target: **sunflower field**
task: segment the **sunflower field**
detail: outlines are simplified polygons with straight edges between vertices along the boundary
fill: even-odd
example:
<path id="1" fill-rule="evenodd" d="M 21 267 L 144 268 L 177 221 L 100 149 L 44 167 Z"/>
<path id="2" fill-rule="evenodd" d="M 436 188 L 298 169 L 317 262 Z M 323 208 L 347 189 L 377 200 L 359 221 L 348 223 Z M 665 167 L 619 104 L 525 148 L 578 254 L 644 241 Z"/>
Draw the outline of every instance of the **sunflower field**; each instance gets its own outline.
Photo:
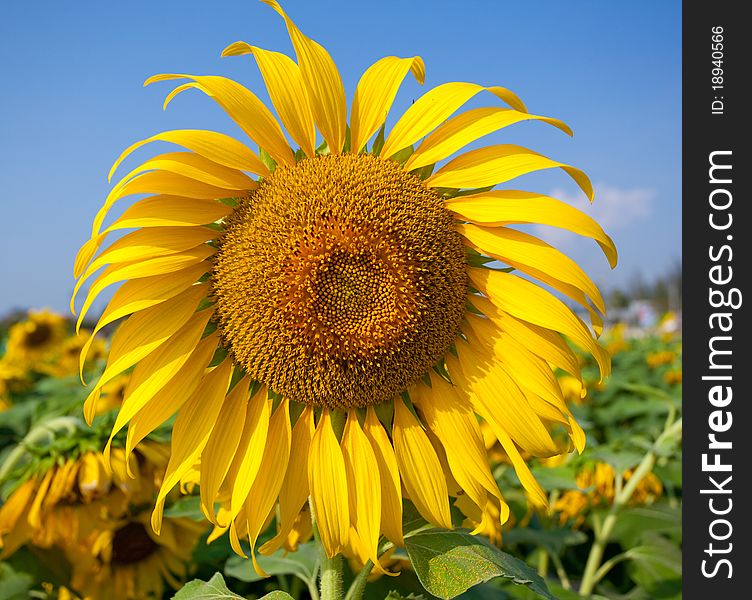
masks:
<path id="1" fill-rule="evenodd" d="M 364 70 L 349 102 L 339 69 L 326 49 L 303 33 L 277 0 L 262 0 L 285 26 L 295 57 L 236 41 L 221 53 L 258 66 L 273 111 L 251 89 L 226 76 L 165 73 L 149 76 L 144 85 L 168 86 L 164 108 L 188 90 L 219 109 L 252 142 L 205 129 L 171 129 L 131 143 L 116 159 L 108 177 L 118 174 L 71 263 L 75 280 L 68 317 L 40 309 L 11 320 L 2 334 L 0 371 L 0 600 L 32 597 L 104 600 L 250 598 L 332 600 L 448 598 L 679 598 L 681 593 L 681 343 L 677 316 L 669 313 L 654 328 L 607 323 L 605 297 L 579 264 L 543 239 L 552 227 L 582 237 L 612 270 L 619 260 L 615 242 L 586 210 L 540 192 L 508 188 L 546 173 L 566 178 L 586 203 L 597 199 L 592 181 L 582 169 L 513 143 L 486 143 L 522 122 L 572 137 L 573 130 L 558 118 L 531 113 L 518 95 L 505 87 L 453 81 L 430 87 L 401 112 L 394 100 L 405 80 L 426 83 L 423 58 L 384 56 Z M 142 153 L 164 143 L 179 147 L 144 159 Z"/>
<path id="2" fill-rule="evenodd" d="M 166 499 L 160 535 L 151 530 L 151 514 L 168 462 L 172 419 L 143 438 L 126 460 L 126 432 L 113 438 L 109 469 L 102 457 L 129 375 L 124 375 L 107 386 L 92 427 L 87 426 L 81 414 L 87 393 L 78 376 L 78 355 L 89 334 L 74 335 L 70 321 L 49 311 L 32 312 L 3 331 L 0 373 L 0 599 L 45 598 L 135 599 L 146 598 L 254 598 L 277 593 L 275 597 L 318 598 L 319 556 L 315 547 L 309 509 L 305 506 L 275 553 L 255 556 L 263 576 L 254 569 L 252 561 L 234 552 L 228 532 L 209 524 L 201 510 L 196 473 L 188 473 Z M 613 375 L 599 384 L 596 365 L 582 357 L 585 388 L 572 376 L 560 372 L 558 381 L 589 437 L 585 451 L 529 460 L 532 472 L 548 496 L 548 509 L 532 507 L 506 453 L 491 432 L 481 425 L 493 474 L 512 511 L 503 528 L 497 520 L 485 523 L 476 537 L 469 534 L 481 519 L 461 495 L 454 498 L 451 513 L 454 530 L 446 531 L 428 523 L 406 499 L 403 515 L 404 547 L 396 547 L 382 537 L 379 556 L 385 574 L 372 571 L 373 564 L 350 558 L 344 566 L 343 584 L 349 598 L 561 598 L 681 598 L 681 337 L 664 329 L 641 331 L 617 324 L 603 335 L 613 362 Z M 94 343 L 83 376 L 94 379 L 103 368 L 107 338 Z M 260 545 L 273 539 L 277 530 L 272 517 L 258 539 Z M 245 540 L 237 550 L 250 555 Z"/>

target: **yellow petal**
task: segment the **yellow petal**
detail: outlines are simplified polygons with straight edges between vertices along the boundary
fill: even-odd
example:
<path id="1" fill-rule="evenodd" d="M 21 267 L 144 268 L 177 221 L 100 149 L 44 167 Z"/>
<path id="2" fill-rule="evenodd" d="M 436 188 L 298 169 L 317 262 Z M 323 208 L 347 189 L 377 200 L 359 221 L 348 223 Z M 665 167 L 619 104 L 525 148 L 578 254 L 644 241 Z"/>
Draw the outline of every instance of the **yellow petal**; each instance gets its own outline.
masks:
<path id="1" fill-rule="evenodd" d="M 63 495 L 71 491 L 64 488 L 68 478 L 68 473 L 71 467 L 75 465 L 75 461 L 68 460 L 62 465 L 57 465 L 52 469 L 53 475 L 48 489 L 42 503 L 43 510 L 54 507 L 59 502 Z"/>
<path id="2" fill-rule="evenodd" d="M 439 527 L 453 529 L 450 513 L 446 480 L 440 463 L 435 451 L 422 427 L 401 399 L 396 399 L 392 434 L 396 459 L 406 490 L 418 511 L 425 519 Z"/>
<path id="3" fill-rule="evenodd" d="M 373 477 L 378 468 L 374 452 L 358 421 L 357 411 L 350 410 L 342 436 L 341 446 L 344 459 L 347 478 L 350 518 L 352 525 L 357 533 L 357 540 L 361 550 L 360 555 L 371 560 L 378 572 L 387 573 L 378 561 L 377 547 L 381 529 L 380 525 L 381 511 L 381 492 L 380 479 Z"/>
<path id="4" fill-rule="evenodd" d="M 32 528 L 37 529 L 41 526 L 42 514 L 42 504 L 53 477 L 54 473 L 54 469 L 49 469 L 45 474 L 36 492 L 34 499 L 29 507 L 26 519 L 28 523 Z"/>
<path id="5" fill-rule="evenodd" d="M 576 423 L 565 403 L 561 389 L 552 370 L 546 361 L 536 355 L 523 344 L 508 335 L 490 320 L 474 315 L 468 315 L 467 322 L 473 331 L 472 335 L 463 328 L 472 344 L 477 340 L 497 356 L 502 357 L 502 366 L 515 380 L 523 390 L 533 409 L 543 418 L 562 423 L 572 429 L 572 436 L 579 451 L 583 449 L 585 441 L 584 433 Z"/>
<path id="6" fill-rule="evenodd" d="M 456 224 L 456 230 L 465 237 L 469 246 L 478 251 L 501 261 L 549 285 L 577 302 L 586 309 L 590 308 L 587 298 L 591 300 L 601 313 L 605 313 L 605 304 L 597 287 L 576 262 L 543 241 L 531 235 L 510 228 L 502 227 L 487 228 L 469 224 Z"/>
<path id="7" fill-rule="evenodd" d="M 276 0 L 262 0 L 284 18 L 298 61 L 303 80 L 306 87 L 317 126 L 333 154 L 340 153 L 345 142 L 347 111 L 345 93 L 341 78 L 336 66 L 327 51 L 320 45 L 304 35 L 287 15 Z"/>
<path id="8" fill-rule="evenodd" d="M 229 522 L 229 535 L 231 546 L 234 552 L 243 558 L 247 558 L 247 557 L 240 543 L 240 538 L 246 536 L 248 532 L 248 522 L 245 513 L 245 505 L 238 512 L 237 516 Z"/>
<path id="9" fill-rule="evenodd" d="M 230 45 L 222 52 L 222 56 L 237 56 L 251 53 L 256 60 L 267 88 L 269 95 L 282 123 L 292 139 L 300 146 L 307 156 L 311 157 L 315 155 L 316 132 L 314 123 L 313 114 L 300 70 L 297 64 L 284 54 L 261 49 L 240 41 Z"/>
<path id="10" fill-rule="evenodd" d="M 82 245 L 76 256 L 74 267 L 74 277 L 78 278 L 89 263 L 100 246 L 106 235 L 106 233 L 93 236 Z"/>
<path id="11" fill-rule="evenodd" d="M 192 249 L 203 244 L 216 236 L 216 232 L 204 227 L 164 227 L 155 229 L 140 229 L 127 234 L 113 243 L 98 256 L 88 267 L 80 277 L 75 288 L 76 292 L 82 285 L 95 271 L 108 264 L 132 263 L 177 253 Z"/>
<path id="12" fill-rule="evenodd" d="M 137 175 L 149 171 L 159 170 L 179 174 L 203 183 L 217 187 L 232 190 L 245 191 L 255 189 L 257 182 L 240 171 L 223 166 L 199 154 L 191 152 L 171 152 L 169 153 L 161 154 L 149 159 L 133 169 L 119 181 L 115 188 L 119 187 Z"/>
<path id="13" fill-rule="evenodd" d="M 207 258 L 216 253 L 216 249 L 208 245 L 201 245 L 183 252 L 138 262 L 132 263 L 110 265 L 102 271 L 92 283 L 89 288 L 83 305 L 80 312 L 84 316 L 94 301 L 104 289 L 118 282 L 157 275 L 165 275 L 178 272 L 203 262 Z M 75 315 L 74 306 L 77 289 L 71 299 L 71 310 Z"/>
<path id="14" fill-rule="evenodd" d="M 124 371 L 148 356 L 174 335 L 189 321 L 200 301 L 206 296 L 207 290 L 206 285 L 196 285 L 186 290 L 158 305 L 146 309 L 132 316 L 121 325 L 113 336 L 106 368 L 84 404 L 84 413 L 88 423 L 93 418 L 96 408 L 90 398 L 107 383 Z"/>
<path id="15" fill-rule="evenodd" d="M 610 369 L 610 360 L 606 351 L 599 346 L 583 322 L 557 298 L 533 283 L 516 276 L 500 271 L 470 268 L 468 272 L 473 285 L 487 296 L 500 309 L 524 321 L 562 333 L 583 349 L 591 353 L 599 365 L 602 377 L 608 376 Z"/>
<path id="16" fill-rule="evenodd" d="M 423 85 L 425 77 L 425 66 L 422 59 L 417 56 L 410 58 L 399 58 L 392 55 L 379 60 L 366 70 L 359 81 L 353 100 L 350 119 L 351 133 L 351 148 L 353 152 L 359 152 L 374 133 L 384 123 L 399 88 L 408 72 L 412 72 L 418 82 Z"/>
<path id="17" fill-rule="evenodd" d="M 135 143 L 122 152 L 111 168 L 107 179 L 110 180 L 116 169 L 127 156 L 140 147 L 153 141 L 160 141 L 180 145 L 211 161 L 232 169 L 249 172 L 263 176 L 269 176 L 269 170 L 255 153 L 240 142 L 229 136 L 218 132 L 202 130 L 173 130 L 160 133 Z"/>
<path id="18" fill-rule="evenodd" d="M 207 443 L 201 455 L 201 467 L 200 494 L 202 507 L 208 519 L 218 525 L 214 507 L 214 503 L 219 489 L 229 470 L 234 458 L 243 432 L 248 404 L 249 381 L 246 376 L 236 384 L 224 400 L 215 424 Z"/>
<path id="19" fill-rule="evenodd" d="M 347 547 L 350 522 L 347 482 L 344 458 L 332 426 L 329 409 L 324 408 L 312 440 L 309 454 L 308 469 L 310 500 L 321 540 L 328 557 L 332 557 Z"/>
<path id="20" fill-rule="evenodd" d="M 229 215 L 233 209 L 225 204 L 212 200 L 182 198 L 184 197 L 159 195 L 146 198 L 133 204 L 113 224 L 109 226 L 105 232 L 128 228 L 149 227 L 186 227 L 211 224 Z"/>
<path id="21" fill-rule="evenodd" d="M 131 419 L 128 429 L 126 440 L 126 457 L 148 435 L 177 412 L 196 390 L 204 376 L 206 368 L 213 356 L 219 344 L 219 340 L 215 332 L 201 340 L 196 348 L 184 365 L 168 383 L 158 391 L 148 403 Z"/>
<path id="22" fill-rule="evenodd" d="M 593 189 L 589 179 L 582 171 L 571 166 L 552 160 L 521 146 L 504 144 L 485 147 L 469 151 L 450 161 L 427 179 L 426 184 L 432 187 L 471 188 L 478 188 L 502 183 L 526 174 L 552 168 L 560 168 L 570 175 L 590 200 L 593 200 Z"/>
<path id="23" fill-rule="evenodd" d="M 307 470 L 299 467 L 307 464 L 310 446 L 314 431 L 314 413 L 312 407 L 306 406 L 297 421 L 292 431 L 291 452 L 289 461 L 290 467 L 286 470 L 284 480 L 279 492 L 279 529 L 275 537 L 264 544 L 259 550 L 263 554 L 270 554 L 276 551 L 285 543 L 296 522 L 297 517 L 305 503 L 309 494 Z"/>
<path id="24" fill-rule="evenodd" d="M 466 385 L 466 390 L 470 394 L 475 411 L 487 420 L 493 419 L 498 420 L 516 443 L 533 455 L 545 457 L 559 453 L 559 448 L 552 439 L 548 430 L 531 406 L 515 377 L 510 376 L 500 361 L 504 359 L 474 340 L 469 343 L 457 343 L 456 347 Z"/>
<path id="25" fill-rule="evenodd" d="M 515 223 L 536 223 L 561 228 L 595 240 L 604 252 L 612 268 L 616 266 L 618 256 L 613 240 L 607 235 L 596 221 L 583 212 L 557 199 L 531 192 L 512 190 L 494 190 L 450 199 L 445 200 L 445 207 L 463 219 L 483 226 L 498 226 Z"/>
<path id="26" fill-rule="evenodd" d="M 388 539 L 398 545 L 403 546 L 404 542 L 402 530 L 402 496 L 399 469 L 392 444 L 387 434 L 379 420 L 372 406 L 368 406 L 364 427 L 364 432 L 370 443 L 378 465 L 379 476 L 381 491 L 381 528 Z"/>
<path id="27" fill-rule="evenodd" d="M 181 407 L 172 430 L 172 440 L 170 448 L 170 461 L 165 472 L 151 519 L 152 528 L 158 534 L 162 526 L 162 513 L 167 495 L 199 458 L 217 419 L 232 373 L 232 361 L 228 358 L 205 375 L 186 403 Z"/>
<path id="28" fill-rule="evenodd" d="M 114 293 L 110 301 L 100 317 L 91 335 L 86 341 L 82 349 L 80 357 L 80 374 L 83 379 L 83 367 L 96 334 L 105 326 L 125 316 L 154 306 L 176 296 L 191 286 L 206 272 L 206 268 L 200 264 L 166 276 L 160 275 L 127 281 Z M 81 323 L 80 318 L 77 324 L 77 332 Z"/>
<path id="29" fill-rule="evenodd" d="M 430 373 L 431 388 L 420 382 L 414 386 L 414 401 L 426 424 L 443 446 L 451 472 L 459 485 L 482 511 L 486 506 L 488 492 L 496 497 L 501 503 L 503 511 L 502 522 L 508 517 L 509 509 L 503 499 L 489 468 L 488 457 L 476 417 L 464 401 L 457 394 L 453 387 L 442 378 Z"/>
<path id="30" fill-rule="evenodd" d="M 389 157 L 425 136 L 445 121 L 458 109 L 469 100 L 480 92 L 486 90 L 494 94 L 500 99 L 519 111 L 526 112 L 526 108 L 519 98 L 509 90 L 499 87 L 484 87 L 476 84 L 464 82 L 450 82 L 438 86 L 425 93 L 412 104 L 397 122 L 387 138 L 381 153 L 385 157 Z"/>
<path id="31" fill-rule="evenodd" d="M 168 383 L 189 359 L 194 352 L 212 313 L 209 309 L 194 315 L 170 338 L 170 342 L 159 347 L 137 364 L 129 380 L 121 407 L 116 418 L 105 452 L 106 459 L 113 438 L 131 418 Z"/>
<path id="32" fill-rule="evenodd" d="M 543 507 L 547 506 L 548 501 L 545 493 L 532 474 L 527 464 L 521 455 L 517 447 L 508 434 L 501 419 L 491 411 L 487 411 L 485 407 L 474 403 L 475 410 L 488 424 L 509 458 L 518 477 L 533 504 Z M 457 389 L 463 391 L 469 389 L 459 362 L 453 355 L 447 354 L 447 361 L 450 374 L 457 385 Z"/>
<path id="33" fill-rule="evenodd" d="M 217 102 L 233 121 L 253 140 L 262 148 L 279 164 L 294 164 L 294 155 L 287 142 L 279 124 L 267 107 L 249 90 L 236 82 L 226 78 L 217 76 L 196 76 L 184 74 L 160 74 L 147 79 L 144 86 L 155 82 L 179 79 L 190 79 L 192 83 L 181 86 L 168 96 L 164 107 L 181 91 L 192 88 L 199 89 Z"/>
<path id="34" fill-rule="evenodd" d="M 155 170 L 138 174 L 120 185 L 114 187 L 108 195 L 102 207 L 95 216 L 92 227 L 92 237 L 94 238 L 99 235 L 102 224 L 110 209 L 117 201 L 129 195 L 142 194 L 160 194 L 200 199 L 217 199 L 235 197 L 246 195 L 243 190 L 224 188 L 202 182 L 185 175 L 165 170 Z M 254 189 L 255 185 L 248 189 Z"/>
<path id="35" fill-rule="evenodd" d="M 248 497 L 252 485 L 257 476 L 262 459 L 267 438 L 271 408 L 271 401 L 267 396 L 266 389 L 262 389 L 250 398 L 244 429 L 238 447 L 235 460 L 231 466 L 228 475 L 228 481 L 231 486 L 231 494 L 230 517 L 234 518 L 238 513 Z"/>
<path id="36" fill-rule="evenodd" d="M 513 373 L 516 380 L 520 385 L 544 398 L 552 404 L 565 410 L 565 405 L 562 394 L 552 370 L 547 363 L 496 326 L 491 320 L 473 315 L 467 315 L 467 324 L 463 330 L 471 343 L 479 342 L 501 359 L 505 368 L 509 373 Z M 468 325 L 472 333 L 467 331 Z"/>
<path id="37" fill-rule="evenodd" d="M 284 398 L 270 419 L 268 433 L 261 463 L 258 470 L 258 474 L 251 487 L 246 504 L 246 514 L 248 522 L 248 532 L 251 554 L 255 570 L 262 575 L 266 575 L 256 561 L 255 545 L 258 538 L 268 520 L 268 516 L 273 509 L 280 491 L 288 466 L 291 444 L 291 432 L 289 408 L 289 401 Z"/>
<path id="38" fill-rule="evenodd" d="M 573 132 L 566 124 L 557 119 L 539 116 L 506 108 L 494 107 L 484 107 L 470 110 L 454 117 L 439 127 L 421 143 L 405 164 L 405 169 L 409 170 L 436 163 L 446 158 L 468 144 L 484 136 L 513 124 L 527 120 L 536 120 L 547 123 L 563 131 L 571 136 Z"/>
<path id="39" fill-rule="evenodd" d="M 101 497 L 109 491 L 111 484 L 111 478 L 106 470 L 101 453 L 88 451 L 79 458 L 80 466 L 77 479 L 79 492 L 86 503 L 97 497 Z"/>
<path id="40" fill-rule="evenodd" d="M 577 357 L 559 333 L 518 319 L 499 309 L 488 299 L 480 296 L 471 296 L 471 303 L 498 326 L 501 330 L 554 366 L 562 369 L 578 379 L 582 380 Z"/>

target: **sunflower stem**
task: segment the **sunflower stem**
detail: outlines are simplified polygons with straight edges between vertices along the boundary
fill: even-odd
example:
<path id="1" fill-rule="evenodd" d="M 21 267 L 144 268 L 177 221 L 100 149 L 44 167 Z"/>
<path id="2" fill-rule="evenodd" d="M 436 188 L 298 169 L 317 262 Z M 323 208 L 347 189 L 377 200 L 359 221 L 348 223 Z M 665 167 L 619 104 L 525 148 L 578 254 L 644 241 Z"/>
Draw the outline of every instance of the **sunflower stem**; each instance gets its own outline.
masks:
<path id="1" fill-rule="evenodd" d="M 590 596 L 599 580 L 606 573 L 600 569 L 606 545 L 623 507 L 626 506 L 642 479 L 651 472 L 656 463 L 657 455 L 656 451 L 665 441 L 682 432 L 682 418 L 672 424 L 668 424 L 651 448 L 645 455 L 640 463 L 614 500 L 613 504 L 610 509 L 600 528 L 596 529 L 596 535 L 588 557 L 579 592 L 581 596 L 586 597 Z"/>
<path id="2" fill-rule="evenodd" d="M 329 557 L 320 538 L 312 502 L 309 500 L 309 505 L 311 509 L 311 517 L 314 540 L 317 545 L 319 557 L 320 575 L 320 600 L 343 600 L 343 573 L 344 565 L 342 556 L 338 554 L 332 557 Z"/>

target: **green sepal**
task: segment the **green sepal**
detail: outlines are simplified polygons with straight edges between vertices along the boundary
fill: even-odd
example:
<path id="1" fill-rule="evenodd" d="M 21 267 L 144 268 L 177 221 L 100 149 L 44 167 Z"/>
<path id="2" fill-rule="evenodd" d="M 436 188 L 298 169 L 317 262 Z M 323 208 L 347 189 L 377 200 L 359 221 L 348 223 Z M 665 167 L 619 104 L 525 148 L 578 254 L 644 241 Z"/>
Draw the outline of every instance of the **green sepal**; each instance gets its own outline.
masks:
<path id="1" fill-rule="evenodd" d="M 385 122 L 379 130 L 375 139 L 371 150 L 371 154 L 375 156 L 379 156 L 383 148 L 385 141 Z"/>
<path id="2" fill-rule="evenodd" d="M 316 155 L 328 155 L 331 153 L 327 142 L 323 141 L 315 150 Z"/>
<path id="3" fill-rule="evenodd" d="M 276 168 L 277 164 L 276 162 L 267 151 L 260 147 L 259 148 L 259 157 L 264 164 L 265 164 L 272 174 Z"/>
<path id="4" fill-rule="evenodd" d="M 232 208 L 236 208 L 238 205 L 238 200 L 235 198 L 219 198 L 218 201 Z"/>
<path id="5" fill-rule="evenodd" d="M 391 161 L 392 160 L 404 166 L 407 161 L 414 152 L 414 149 L 412 145 L 410 145 L 397 152 L 389 157 Z"/>
<path id="6" fill-rule="evenodd" d="M 227 349 L 221 346 L 219 346 L 216 350 L 209 364 L 209 367 L 215 367 L 222 363 L 228 355 L 229 353 Z"/>
<path id="7" fill-rule="evenodd" d="M 350 127 L 348 124 L 346 127 L 346 134 L 345 139 L 342 150 L 342 153 L 345 153 L 350 152 L 351 148 L 351 132 Z"/>
<path id="8" fill-rule="evenodd" d="M 417 176 L 422 180 L 425 180 L 432 175 L 435 168 L 435 162 L 434 164 L 426 165 L 410 171 L 413 174 Z"/>

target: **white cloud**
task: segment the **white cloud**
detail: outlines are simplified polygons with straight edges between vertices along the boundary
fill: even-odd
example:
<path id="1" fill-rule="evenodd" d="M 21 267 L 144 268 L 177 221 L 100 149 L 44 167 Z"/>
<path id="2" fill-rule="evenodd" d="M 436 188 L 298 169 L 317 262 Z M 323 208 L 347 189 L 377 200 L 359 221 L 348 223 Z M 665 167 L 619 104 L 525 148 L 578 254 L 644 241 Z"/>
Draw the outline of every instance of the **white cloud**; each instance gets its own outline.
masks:
<path id="1" fill-rule="evenodd" d="M 655 190 L 643 188 L 622 189 L 601 183 L 595 185 L 595 200 L 592 205 L 581 193 L 574 194 L 561 189 L 553 189 L 550 196 L 561 200 L 581 210 L 596 220 L 607 233 L 611 234 L 627 229 L 634 224 L 649 217 L 652 213 L 653 203 L 656 196 Z M 571 243 L 577 236 L 566 231 L 545 226 L 535 225 L 534 233 L 541 236 L 548 241 L 557 245 Z"/>

